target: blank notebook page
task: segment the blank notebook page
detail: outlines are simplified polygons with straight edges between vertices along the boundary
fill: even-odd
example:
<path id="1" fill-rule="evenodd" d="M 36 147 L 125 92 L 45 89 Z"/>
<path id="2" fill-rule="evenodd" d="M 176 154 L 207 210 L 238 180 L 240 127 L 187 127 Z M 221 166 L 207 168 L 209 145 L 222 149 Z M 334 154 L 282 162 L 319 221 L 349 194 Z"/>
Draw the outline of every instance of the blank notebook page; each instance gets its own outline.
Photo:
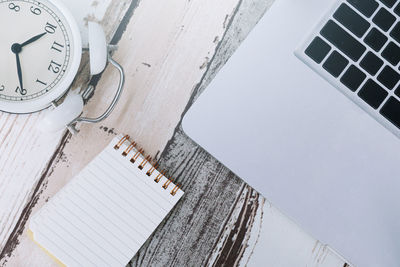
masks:
<path id="1" fill-rule="evenodd" d="M 122 136 L 117 138 L 77 176 L 48 202 L 41 210 L 34 215 L 30 222 L 30 230 L 34 241 L 65 266 L 125 266 L 133 257 L 158 226 L 177 203 L 184 193 L 154 168 L 131 144 L 128 140 L 121 142 Z M 115 145 L 119 143 L 120 147 L 116 150 Z M 122 152 L 129 152 L 125 157 Z"/>

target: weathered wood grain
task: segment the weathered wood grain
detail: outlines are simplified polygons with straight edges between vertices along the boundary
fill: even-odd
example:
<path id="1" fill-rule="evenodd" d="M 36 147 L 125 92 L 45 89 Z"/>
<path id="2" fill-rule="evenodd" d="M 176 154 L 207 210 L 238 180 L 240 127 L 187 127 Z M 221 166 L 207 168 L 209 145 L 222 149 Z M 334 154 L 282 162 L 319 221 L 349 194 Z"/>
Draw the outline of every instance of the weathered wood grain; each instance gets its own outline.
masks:
<path id="1" fill-rule="evenodd" d="M 25 223 L 29 216 L 31 207 L 36 203 L 36 196 L 40 191 L 40 185 L 51 171 L 51 166 L 59 153 L 65 138 L 64 133 L 49 136 L 41 133 L 36 127 L 37 123 L 43 117 L 44 111 L 36 114 L 24 115 L 0 114 L 0 234 L 0 259 L 10 254 L 15 245 Z M 86 15 L 81 17 L 77 16 L 78 22 L 82 31 L 85 32 L 85 25 L 89 15 L 93 20 L 101 21 L 104 19 L 104 28 L 108 35 L 114 34 L 115 27 L 121 19 L 120 17 L 125 11 L 127 1 L 114 1 L 120 4 L 114 5 L 109 1 L 95 1 L 87 0 L 86 3 L 90 8 L 86 9 Z M 88 78 L 87 71 L 80 70 L 80 75 L 73 86 L 79 86 L 87 82 Z M 108 14 L 108 4 L 115 14 L 112 18 L 104 18 L 99 16 Z M 87 57 L 82 63 L 82 69 L 87 63 Z M 95 10 L 105 10 L 95 15 Z M 69 5 L 73 2 L 65 2 Z"/>
<path id="2" fill-rule="evenodd" d="M 231 172 L 222 166 L 206 152 L 199 148 L 188 139 L 184 143 L 175 138 L 169 145 L 169 149 L 164 153 L 160 162 L 162 167 L 170 168 L 172 175 L 184 185 L 185 197 L 164 224 L 159 227 L 154 237 L 147 242 L 131 262 L 131 266 L 203 266 L 207 264 L 215 243 L 224 225 L 237 197 L 243 186 L 241 181 L 235 178 Z"/>
<path id="3" fill-rule="evenodd" d="M 206 70 L 203 66 L 207 59 L 214 52 L 218 42 L 215 42 L 215 36 L 222 35 L 225 30 L 226 22 L 233 13 L 237 4 L 237 0 L 225 1 L 218 3 L 210 0 L 185 2 L 179 1 L 172 1 L 162 4 L 158 1 L 147 1 L 139 3 L 118 44 L 121 48 L 113 56 L 125 66 L 127 77 L 127 85 L 121 102 L 111 117 L 105 122 L 103 127 L 90 125 L 82 126 L 80 135 L 72 138 L 66 137 L 61 144 L 63 148 L 55 154 L 55 159 L 50 167 L 51 171 L 45 177 L 39 190 L 44 190 L 34 208 L 29 211 L 33 212 L 41 206 L 47 198 L 53 195 L 95 156 L 112 139 L 114 132 L 129 132 L 141 143 L 151 155 L 155 156 L 157 152 L 162 150 L 166 143 L 171 137 L 192 92 L 195 84 L 200 80 Z M 115 73 L 108 69 L 103 75 L 101 81 L 97 87 L 95 95 L 88 105 L 90 115 L 100 113 L 109 102 L 115 91 Z M 27 265 L 26 258 L 32 258 L 32 251 L 42 256 L 24 234 L 18 237 L 21 244 L 14 250 L 11 258 L 7 259 L 10 265 Z M 34 257 L 29 263 L 35 265 L 36 259 L 43 263 L 43 257 Z M 214 10 L 215 14 L 210 14 L 208 10 Z"/>

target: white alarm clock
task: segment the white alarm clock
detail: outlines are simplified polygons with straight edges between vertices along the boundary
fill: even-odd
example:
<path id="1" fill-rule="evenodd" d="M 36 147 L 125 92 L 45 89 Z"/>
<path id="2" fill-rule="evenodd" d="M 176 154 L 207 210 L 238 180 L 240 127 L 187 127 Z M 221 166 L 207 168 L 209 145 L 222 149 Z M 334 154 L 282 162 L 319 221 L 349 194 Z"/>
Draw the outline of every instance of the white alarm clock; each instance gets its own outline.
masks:
<path id="1" fill-rule="evenodd" d="M 75 20 L 67 8 L 59 0 L 0 0 L 0 111 L 20 114 L 36 112 L 52 106 L 58 108 L 46 117 L 41 127 L 47 130 L 54 131 L 59 130 L 66 126 L 73 132 L 76 132 L 74 127 L 77 122 L 98 122 L 106 118 L 114 108 L 120 96 L 124 82 L 124 75 L 122 67 L 109 56 L 110 47 L 106 42 L 105 34 L 99 24 L 89 22 L 90 74 L 95 75 L 101 73 L 109 62 L 118 69 L 120 76 L 120 81 L 117 93 L 111 105 L 103 115 L 95 119 L 82 118 L 78 116 L 82 113 L 84 98 L 94 90 L 91 86 L 80 95 L 75 95 L 65 100 L 65 104 L 59 105 L 59 101 L 68 91 L 78 71 L 80 65 L 82 52 L 82 44 L 80 32 Z"/>
<path id="2" fill-rule="evenodd" d="M 68 89 L 76 75 L 81 61 L 82 47 L 81 38 L 78 26 L 71 14 L 60 2 L 44 0 L 39 1 L 31 0 L 0 0 L 0 56 L 0 110 L 13 113 L 29 113 L 38 111 L 50 106 L 53 101 L 61 97 Z"/>

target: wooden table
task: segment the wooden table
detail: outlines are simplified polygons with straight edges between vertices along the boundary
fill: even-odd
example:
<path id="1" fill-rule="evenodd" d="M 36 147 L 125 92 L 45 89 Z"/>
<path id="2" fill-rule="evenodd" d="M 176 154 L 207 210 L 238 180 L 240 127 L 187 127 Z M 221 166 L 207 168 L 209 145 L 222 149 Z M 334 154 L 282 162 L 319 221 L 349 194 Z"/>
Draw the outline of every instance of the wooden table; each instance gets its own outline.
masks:
<path id="1" fill-rule="evenodd" d="M 26 227 L 30 217 L 106 146 L 117 133 L 129 133 L 138 143 L 179 181 L 184 185 L 185 197 L 131 261 L 131 266 L 202 266 L 206 265 L 293 266 L 348 266 L 345 262 L 333 253 L 324 245 L 308 235 L 283 215 L 266 200 L 188 138 L 181 129 L 180 123 L 183 115 L 272 3 L 274 0 L 189 0 L 147 1 L 109 0 L 65 1 L 76 17 L 86 40 L 86 21 L 93 20 L 100 22 L 104 27 L 112 43 L 120 45 L 113 57 L 125 67 L 127 78 L 126 88 L 117 109 L 107 120 L 98 125 L 82 125 L 79 135 L 73 136 L 66 132 L 53 135 L 42 135 L 36 128 L 37 122 L 42 118 L 44 113 L 19 116 L 0 113 L 0 265 L 5 266 L 55 266 L 54 262 L 26 236 Z M 100 114 L 112 98 L 116 87 L 117 73 L 110 69 L 90 82 L 96 86 L 95 94 L 87 105 L 85 115 Z M 86 53 L 78 77 L 72 88 L 87 86 L 89 80 L 87 68 L 88 57 Z"/>

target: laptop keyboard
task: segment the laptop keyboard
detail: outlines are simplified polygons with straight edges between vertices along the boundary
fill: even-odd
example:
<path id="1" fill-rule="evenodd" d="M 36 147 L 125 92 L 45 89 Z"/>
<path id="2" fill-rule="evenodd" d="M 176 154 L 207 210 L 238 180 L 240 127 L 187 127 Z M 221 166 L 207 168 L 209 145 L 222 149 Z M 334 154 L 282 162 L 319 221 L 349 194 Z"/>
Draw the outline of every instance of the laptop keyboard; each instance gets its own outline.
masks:
<path id="1" fill-rule="evenodd" d="M 330 82 L 343 91 L 356 103 L 360 105 L 374 117 L 400 136 L 400 21 L 400 0 L 341 0 L 317 30 L 309 39 L 305 45 L 301 57 L 306 57 L 314 69 L 323 76 L 328 76 Z"/>

